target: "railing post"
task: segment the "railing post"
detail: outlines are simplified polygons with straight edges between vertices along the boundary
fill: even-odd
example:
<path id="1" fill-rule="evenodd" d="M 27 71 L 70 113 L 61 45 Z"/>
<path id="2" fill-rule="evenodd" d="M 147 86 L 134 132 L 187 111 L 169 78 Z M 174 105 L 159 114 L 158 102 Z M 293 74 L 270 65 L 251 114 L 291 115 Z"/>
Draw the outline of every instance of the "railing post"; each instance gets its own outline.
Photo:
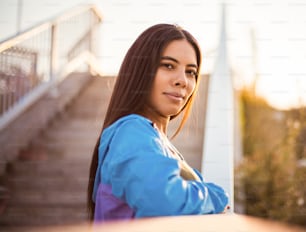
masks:
<path id="1" fill-rule="evenodd" d="M 57 59 L 58 57 L 58 46 L 57 42 L 58 36 L 58 27 L 57 22 L 54 22 L 51 27 L 51 32 L 50 51 L 50 71 L 49 82 L 52 82 L 53 84 L 53 86 L 50 91 L 50 95 L 53 97 L 57 97 L 58 95 L 57 87 L 54 84 L 56 81 L 56 74 L 58 67 Z"/>
<path id="2" fill-rule="evenodd" d="M 89 36 L 89 46 L 88 48 L 91 54 L 95 54 L 94 40 L 96 35 L 96 28 L 97 24 L 96 23 L 96 19 L 93 14 L 93 12 L 91 9 L 90 14 L 90 19 L 91 23 L 90 24 L 92 25 L 90 29 Z M 94 71 L 91 65 L 89 65 L 88 70 L 90 74 L 91 72 L 91 75 Z"/>

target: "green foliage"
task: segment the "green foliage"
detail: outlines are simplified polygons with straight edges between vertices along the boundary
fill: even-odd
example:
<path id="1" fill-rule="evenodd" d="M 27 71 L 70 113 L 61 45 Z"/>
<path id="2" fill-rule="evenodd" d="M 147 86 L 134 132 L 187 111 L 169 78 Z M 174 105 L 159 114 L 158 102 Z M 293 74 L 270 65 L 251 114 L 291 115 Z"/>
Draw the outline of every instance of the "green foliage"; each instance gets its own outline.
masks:
<path id="1" fill-rule="evenodd" d="M 254 96 L 247 91 L 248 90 L 243 90 L 240 95 L 243 109 L 243 140 L 244 154 L 247 156 L 252 154 L 258 151 L 273 151 L 281 143 L 284 138 L 284 119 L 279 111 L 277 111 L 270 107 L 264 99 Z"/>
<path id="2" fill-rule="evenodd" d="M 235 201 L 244 205 L 245 213 L 250 215 L 279 220 L 302 225 L 306 225 L 306 187 L 305 183 L 306 177 L 306 169 L 297 165 L 298 158 L 302 156 L 296 152 L 304 149 L 306 127 L 300 126 L 306 124 L 299 118 L 297 122 L 291 111 L 278 111 L 269 106 L 266 101 L 253 95 L 250 91 L 246 89 L 241 92 L 240 96 L 242 109 L 242 118 L 244 159 L 235 171 Z M 297 150 L 298 144 L 303 147 Z"/>

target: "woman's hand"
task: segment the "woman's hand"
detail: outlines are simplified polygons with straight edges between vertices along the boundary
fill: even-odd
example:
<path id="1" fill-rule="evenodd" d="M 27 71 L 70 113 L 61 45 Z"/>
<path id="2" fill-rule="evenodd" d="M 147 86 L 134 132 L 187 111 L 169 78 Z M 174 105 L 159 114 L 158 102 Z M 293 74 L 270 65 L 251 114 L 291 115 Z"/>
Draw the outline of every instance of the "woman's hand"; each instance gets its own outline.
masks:
<path id="1" fill-rule="evenodd" d="M 192 180 L 201 181 L 198 176 L 188 164 L 184 161 L 179 161 L 180 169 L 180 176 L 185 180 Z"/>

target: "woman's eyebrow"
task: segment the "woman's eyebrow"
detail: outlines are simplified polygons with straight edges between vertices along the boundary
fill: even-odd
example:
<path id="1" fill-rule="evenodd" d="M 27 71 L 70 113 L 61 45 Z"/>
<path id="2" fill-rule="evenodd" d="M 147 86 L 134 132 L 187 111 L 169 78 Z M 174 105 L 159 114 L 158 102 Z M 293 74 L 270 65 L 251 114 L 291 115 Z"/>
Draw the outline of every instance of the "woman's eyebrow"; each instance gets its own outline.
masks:
<path id="1" fill-rule="evenodd" d="M 172 57 L 168 56 L 165 56 L 161 57 L 161 60 L 170 60 L 178 64 L 179 64 L 179 61 L 176 59 Z M 188 67 L 192 67 L 197 68 L 199 67 L 195 64 L 187 64 Z"/>
<path id="2" fill-rule="evenodd" d="M 162 59 L 160 60 L 170 60 L 176 63 L 179 63 L 179 61 L 172 57 L 168 56 L 164 56 L 160 58 Z"/>

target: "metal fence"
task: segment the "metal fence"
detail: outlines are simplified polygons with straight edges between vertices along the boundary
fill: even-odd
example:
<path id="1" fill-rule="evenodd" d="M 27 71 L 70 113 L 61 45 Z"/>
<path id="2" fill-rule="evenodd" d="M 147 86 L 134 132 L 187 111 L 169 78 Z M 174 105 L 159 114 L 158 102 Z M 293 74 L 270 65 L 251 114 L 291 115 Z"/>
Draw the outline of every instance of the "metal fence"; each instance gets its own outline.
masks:
<path id="1" fill-rule="evenodd" d="M 95 50 L 93 41 L 96 37 L 97 28 L 102 19 L 101 15 L 97 9 L 93 6 L 82 6 L 71 10 L 51 20 L 34 27 L 14 37 L 0 43 L 0 128 L 1 130 L 25 109 L 69 73 L 74 70 L 86 69 L 95 65 Z"/>

